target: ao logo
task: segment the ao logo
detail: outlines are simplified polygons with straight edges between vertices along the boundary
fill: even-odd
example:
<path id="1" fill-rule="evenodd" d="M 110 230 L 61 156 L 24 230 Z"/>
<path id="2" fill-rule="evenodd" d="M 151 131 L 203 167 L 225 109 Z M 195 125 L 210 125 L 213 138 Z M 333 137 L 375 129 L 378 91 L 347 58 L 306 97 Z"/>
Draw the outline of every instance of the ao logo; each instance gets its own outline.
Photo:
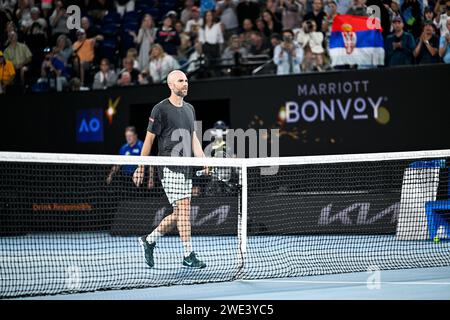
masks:
<path id="1" fill-rule="evenodd" d="M 82 119 L 79 129 L 79 133 L 81 133 L 96 132 L 100 130 L 101 126 L 99 119 L 94 117 L 88 120 L 85 118 Z"/>
<path id="2" fill-rule="evenodd" d="M 76 122 L 76 141 L 81 143 L 88 142 L 103 142 L 103 110 L 99 108 L 95 109 L 82 109 L 77 111 Z"/>

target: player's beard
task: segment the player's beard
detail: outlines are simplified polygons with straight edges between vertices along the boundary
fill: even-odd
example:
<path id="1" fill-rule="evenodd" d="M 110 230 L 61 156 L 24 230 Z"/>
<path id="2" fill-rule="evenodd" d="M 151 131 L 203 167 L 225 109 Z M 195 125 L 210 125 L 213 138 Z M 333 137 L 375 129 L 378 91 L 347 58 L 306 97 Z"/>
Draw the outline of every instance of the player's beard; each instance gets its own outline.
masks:
<path id="1" fill-rule="evenodd" d="M 178 97 L 185 98 L 183 97 L 187 96 L 187 89 L 185 93 L 184 90 L 176 90 L 175 93 Z"/>

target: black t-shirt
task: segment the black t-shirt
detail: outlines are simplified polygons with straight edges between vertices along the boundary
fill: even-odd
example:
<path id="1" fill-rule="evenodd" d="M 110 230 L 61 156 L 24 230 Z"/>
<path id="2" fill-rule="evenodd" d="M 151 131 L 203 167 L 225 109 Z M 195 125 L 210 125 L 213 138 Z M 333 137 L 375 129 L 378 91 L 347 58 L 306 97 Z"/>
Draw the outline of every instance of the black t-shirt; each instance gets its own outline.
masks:
<path id="1" fill-rule="evenodd" d="M 168 98 L 155 105 L 150 116 L 147 131 L 154 133 L 157 137 L 158 141 L 158 156 L 193 156 L 192 145 L 192 138 L 194 133 L 195 111 L 192 105 L 184 101 L 182 107 L 175 107 Z M 170 169 L 174 171 L 188 173 L 181 167 L 170 167 Z"/>
<path id="2" fill-rule="evenodd" d="M 418 57 L 417 55 L 416 62 L 419 64 L 439 63 L 439 55 L 437 54 L 434 56 L 432 56 L 425 44 L 426 43 L 423 43 L 420 51 Z M 429 40 L 430 45 L 435 48 L 439 49 L 439 40 L 437 36 L 433 35 L 432 36 Z M 416 41 L 416 45 L 418 45 L 421 39 L 417 39 Z"/>

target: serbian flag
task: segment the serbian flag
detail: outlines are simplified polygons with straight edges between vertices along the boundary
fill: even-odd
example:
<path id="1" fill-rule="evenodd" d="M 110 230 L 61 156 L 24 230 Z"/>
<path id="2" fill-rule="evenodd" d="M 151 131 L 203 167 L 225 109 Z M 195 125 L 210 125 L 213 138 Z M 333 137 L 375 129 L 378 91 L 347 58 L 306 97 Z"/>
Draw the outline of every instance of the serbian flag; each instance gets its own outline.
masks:
<path id="1" fill-rule="evenodd" d="M 382 34 L 382 30 L 379 19 L 371 17 L 347 15 L 337 15 L 333 20 L 329 45 L 329 50 L 332 66 L 348 64 L 353 65 L 384 65 L 384 46 Z"/>

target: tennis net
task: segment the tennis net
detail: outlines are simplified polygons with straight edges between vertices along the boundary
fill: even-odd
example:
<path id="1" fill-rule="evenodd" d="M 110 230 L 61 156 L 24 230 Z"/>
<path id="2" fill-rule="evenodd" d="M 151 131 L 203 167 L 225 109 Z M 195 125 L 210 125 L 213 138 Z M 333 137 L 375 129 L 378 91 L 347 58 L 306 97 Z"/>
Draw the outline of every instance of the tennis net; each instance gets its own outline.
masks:
<path id="1" fill-rule="evenodd" d="M 0 152 L 0 297 L 10 297 L 169 285 L 312 275 L 392 269 L 443 266 L 450 266 L 450 213 L 449 168 L 450 150 L 350 155 L 245 159 L 140 157 Z M 156 243 L 153 268 L 147 265 L 137 238 L 150 234 L 163 221 L 170 221 L 173 229 L 168 228 Z M 207 264 L 203 269 L 183 268 L 182 262 L 188 249 L 191 245 L 198 258 Z M 137 166 L 144 166 L 143 182 L 137 187 L 131 179 Z M 190 197 L 189 223 L 183 223 L 182 213 L 185 197 Z M 191 241 L 180 238 L 179 233 L 191 235 Z"/>

